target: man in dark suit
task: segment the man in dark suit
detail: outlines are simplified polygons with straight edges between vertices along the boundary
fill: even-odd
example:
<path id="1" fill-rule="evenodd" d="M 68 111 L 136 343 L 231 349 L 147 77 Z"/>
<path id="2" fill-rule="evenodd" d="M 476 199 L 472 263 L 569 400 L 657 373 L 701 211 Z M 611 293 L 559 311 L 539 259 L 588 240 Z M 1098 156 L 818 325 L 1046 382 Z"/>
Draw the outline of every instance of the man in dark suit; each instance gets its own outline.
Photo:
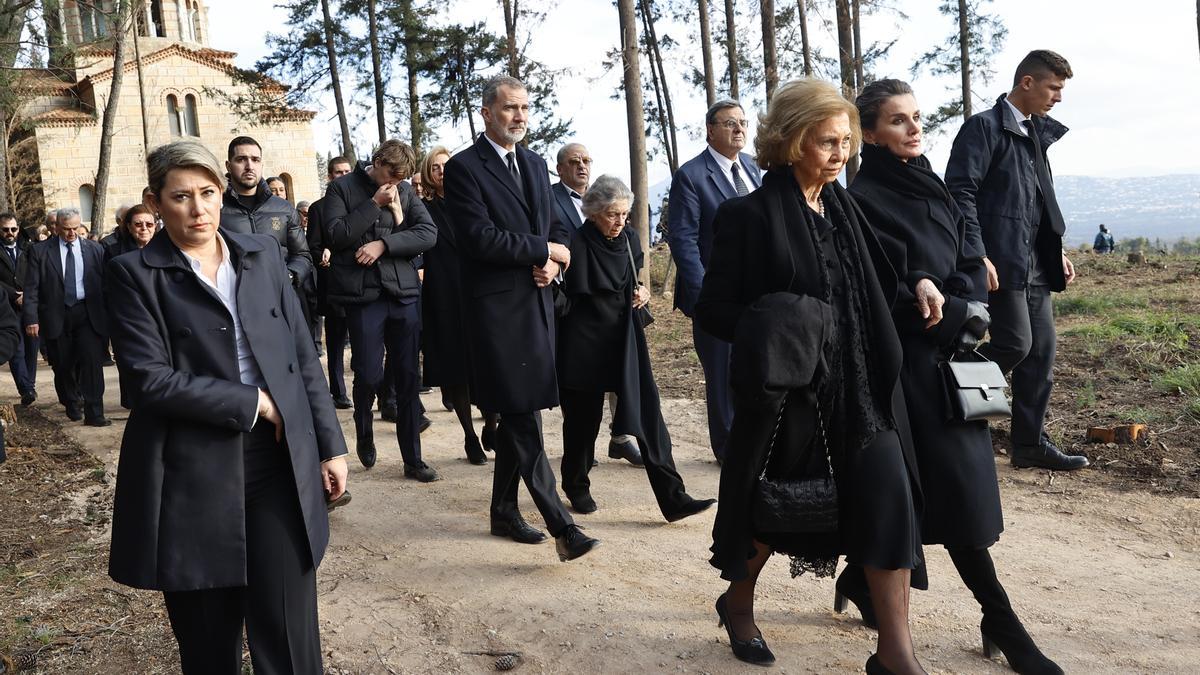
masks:
<path id="1" fill-rule="evenodd" d="M 323 222 L 322 208 L 325 200 L 323 196 L 308 207 L 307 245 L 314 260 L 316 283 L 317 311 L 324 319 L 325 351 L 327 362 L 328 381 L 335 408 L 348 409 L 353 406 L 347 394 L 344 373 L 344 352 L 348 336 L 344 310 L 328 302 L 328 278 L 331 252 L 323 236 Z M 338 156 L 327 162 L 327 185 L 339 178 L 350 173 L 354 169 L 348 159 Z"/>
<path id="2" fill-rule="evenodd" d="M 11 213 L 0 213 L 0 244 L 3 248 L 3 253 L 0 257 L 0 285 L 7 293 L 9 303 L 19 318 L 23 302 L 22 288 L 27 264 L 28 240 L 20 236 L 20 229 L 16 216 Z M 18 342 L 14 353 L 8 362 L 9 368 L 20 396 L 22 405 L 29 405 L 36 400 L 36 375 L 39 338 L 24 335 L 22 330 L 22 338 Z"/>
<path id="3" fill-rule="evenodd" d="M 557 544 L 560 560 L 577 559 L 600 544 L 582 533 L 566 510 L 556 491 L 555 479 L 544 450 L 540 411 L 559 405 L 555 365 L 555 320 L 550 284 L 569 263 L 568 232 L 554 212 L 546 164 L 541 158 L 518 144 L 524 139 L 529 111 L 528 92 L 522 81 L 501 75 L 490 80 L 484 88 L 482 111 L 486 129 L 473 146 L 452 157 L 445 167 L 446 201 L 462 255 L 464 314 L 471 368 L 470 387 L 476 406 L 500 414 L 490 515 L 492 535 L 509 537 L 521 543 L 540 543 L 546 536 L 523 520 L 517 505 L 518 474 L 523 479 Z"/>
<path id="4" fill-rule="evenodd" d="M 668 227 L 666 236 L 677 270 L 673 305 L 692 319 L 713 244 L 714 235 L 712 223 L 718 207 L 725 200 L 746 194 L 760 186 L 760 172 L 750 155 L 740 152 L 745 145 L 748 122 L 740 103 L 728 99 L 715 102 L 706 113 L 707 146 L 699 155 L 682 165 L 673 177 L 669 195 Z M 726 442 L 732 422 L 733 410 L 729 380 L 730 345 L 706 333 L 693 323 L 694 345 L 705 375 L 707 408 L 710 443 L 718 462 L 723 461 Z"/>
<path id="5" fill-rule="evenodd" d="M 102 289 L 104 250 L 100 244 L 79 236 L 81 216 L 78 208 L 68 207 L 57 212 L 56 235 L 30 248 L 24 285 L 23 316 L 27 335 L 45 339 L 54 375 L 56 393 L 71 420 L 83 419 L 88 426 L 108 426 L 112 422 L 105 418 L 103 410 L 104 379 L 102 370 L 108 331 L 108 324 Z"/>

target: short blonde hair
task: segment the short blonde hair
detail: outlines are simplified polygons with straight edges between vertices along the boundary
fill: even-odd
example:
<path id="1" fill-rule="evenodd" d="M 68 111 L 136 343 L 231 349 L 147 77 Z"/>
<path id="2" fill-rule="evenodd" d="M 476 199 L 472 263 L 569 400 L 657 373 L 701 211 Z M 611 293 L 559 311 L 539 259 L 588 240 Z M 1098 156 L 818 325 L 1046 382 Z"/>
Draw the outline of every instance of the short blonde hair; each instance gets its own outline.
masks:
<path id="1" fill-rule="evenodd" d="M 440 145 L 436 145 L 425 154 L 418 168 L 418 172 L 423 178 L 427 178 L 430 174 L 432 165 L 436 157 L 443 154 L 450 158 L 451 152 L 444 146 Z"/>
<path id="2" fill-rule="evenodd" d="M 201 143 L 191 140 L 179 140 L 158 147 L 151 151 L 147 157 L 147 170 L 150 190 L 156 197 L 160 197 L 168 174 L 172 169 L 191 168 L 203 170 L 210 175 L 217 186 L 223 186 L 221 165 L 211 151 Z"/>
<path id="3" fill-rule="evenodd" d="M 845 99 L 834 86 L 824 81 L 808 78 L 785 82 L 776 89 L 766 112 L 760 115 L 755 139 L 756 161 L 761 168 L 766 170 L 789 165 L 802 158 L 802 147 L 813 127 L 823 121 L 844 113 L 849 117 L 851 132 L 850 156 L 857 154 L 862 139 L 858 112 L 853 103 Z"/>

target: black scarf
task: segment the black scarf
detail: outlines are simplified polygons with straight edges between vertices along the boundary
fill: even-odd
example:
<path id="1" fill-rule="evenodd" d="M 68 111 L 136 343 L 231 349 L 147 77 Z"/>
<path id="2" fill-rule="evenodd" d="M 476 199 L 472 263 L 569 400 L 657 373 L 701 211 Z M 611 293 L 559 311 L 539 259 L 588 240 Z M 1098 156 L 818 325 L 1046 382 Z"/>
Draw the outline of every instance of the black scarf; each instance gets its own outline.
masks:
<path id="1" fill-rule="evenodd" d="M 628 241 L 631 232 L 627 227 L 616 237 L 612 239 L 605 237 L 594 223 L 587 221 L 581 227 L 580 235 L 584 238 L 584 246 L 572 246 L 572 258 L 569 272 L 565 276 L 564 286 L 568 296 L 595 294 L 599 292 L 616 293 L 627 290 L 631 298 L 633 289 L 630 283 L 631 271 Z"/>
<path id="2" fill-rule="evenodd" d="M 861 153 L 863 160 L 859 173 L 870 176 L 900 193 L 922 199 L 934 199 L 950 202 L 952 198 L 943 180 L 934 173 L 927 157 L 923 154 L 906 162 L 902 161 L 886 148 L 864 143 Z"/>

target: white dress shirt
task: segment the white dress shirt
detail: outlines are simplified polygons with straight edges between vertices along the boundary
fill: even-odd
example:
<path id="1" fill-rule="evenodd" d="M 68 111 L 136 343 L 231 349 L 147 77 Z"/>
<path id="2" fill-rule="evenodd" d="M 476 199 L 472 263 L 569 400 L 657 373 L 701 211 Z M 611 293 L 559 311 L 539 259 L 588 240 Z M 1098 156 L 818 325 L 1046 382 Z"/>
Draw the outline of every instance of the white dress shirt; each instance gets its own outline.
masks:
<path id="1" fill-rule="evenodd" d="M 84 270 L 82 252 L 82 242 L 77 238 L 71 245 L 71 249 L 75 262 L 75 275 L 76 299 L 81 302 L 85 299 L 85 293 L 83 279 Z M 60 259 L 64 276 L 64 286 L 72 281 L 65 278 L 66 270 L 66 262 L 68 251 L 67 242 L 59 238 L 60 248 Z"/>
<path id="2" fill-rule="evenodd" d="M 231 315 L 233 323 L 240 379 L 242 383 L 262 389 L 267 389 L 265 379 L 255 359 L 244 333 L 238 311 L 236 295 L 237 283 L 237 274 L 232 266 L 228 249 L 220 235 L 215 237 L 221 252 L 222 259 L 217 271 L 215 285 L 202 271 L 201 261 L 184 252 L 183 253 L 197 278 L 203 283 L 215 291 L 218 297 Z"/>
<path id="3" fill-rule="evenodd" d="M 735 160 L 726 157 L 718 152 L 709 145 L 707 149 L 709 153 L 716 162 L 727 180 L 730 186 L 733 187 L 736 195 L 736 186 L 733 181 L 732 170 Z M 740 175 L 742 179 L 749 191 L 754 191 L 758 186 L 742 160 L 739 152 L 737 161 Z"/>
<path id="4" fill-rule="evenodd" d="M 1023 123 L 1023 122 L 1031 120 L 1031 115 L 1024 114 L 1005 97 L 1005 102 L 1010 112 L 1014 117 L 1018 131 L 1024 135 L 1028 136 L 1029 132 Z"/>
<path id="5" fill-rule="evenodd" d="M 563 186 L 567 191 L 570 198 L 579 216 L 580 222 L 584 222 L 588 219 L 584 214 L 582 208 L 582 196 L 572 188 L 564 184 Z"/>
<path id="6" fill-rule="evenodd" d="M 500 157 L 502 163 L 507 170 L 508 168 L 508 154 L 512 153 L 514 156 L 514 165 L 518 174 L 520 173 L 519 163 L 516 158 L 516 150 L 515 145 L 512 150 L 508 150 L 496 143 L 484 133 L 484 137 L 497 153 Z"/>

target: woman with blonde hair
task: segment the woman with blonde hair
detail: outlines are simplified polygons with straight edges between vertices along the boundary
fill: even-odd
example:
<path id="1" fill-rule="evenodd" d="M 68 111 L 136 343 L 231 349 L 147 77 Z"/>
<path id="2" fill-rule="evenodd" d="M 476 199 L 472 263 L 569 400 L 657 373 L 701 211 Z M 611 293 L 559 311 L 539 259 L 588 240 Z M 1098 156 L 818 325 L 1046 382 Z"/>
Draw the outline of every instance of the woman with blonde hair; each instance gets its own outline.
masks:
<path id="1" fill-rule="evenodd" d="M 898 382 L 902 353 L 890 312 L 895 280 L 859 208 L 836 180 L 859 144 L 858 111 L 830 85 L 816 80 L 796 80 L 780 86 L 759 123 L 756 140 L 757 162 L 766 171 L 761 189 L 724 203 L 715 217 L 716 240 L 695 313 L 702 329 L 732 343 L 731 374 L 736 414 L 722 472 L 711 562 L 731 584 L 716 605 L 736 657 L 762 665 L 775 661 L 754 621 L 755 584 L 759 573 L 773 551 L 790 555 L 792 573 L 833 577 L 839 555 L 864 568 L 879 625 L 878 650 L 865 665 L 868 673 L 923 673 L 913 651 L 908 622 L 908 590 L 913 570 L 922 567 L 916 501 L 919 493 L 902 390 Z M 808 486 L 808 502 L 770 500 L 780 486 Z"/>

